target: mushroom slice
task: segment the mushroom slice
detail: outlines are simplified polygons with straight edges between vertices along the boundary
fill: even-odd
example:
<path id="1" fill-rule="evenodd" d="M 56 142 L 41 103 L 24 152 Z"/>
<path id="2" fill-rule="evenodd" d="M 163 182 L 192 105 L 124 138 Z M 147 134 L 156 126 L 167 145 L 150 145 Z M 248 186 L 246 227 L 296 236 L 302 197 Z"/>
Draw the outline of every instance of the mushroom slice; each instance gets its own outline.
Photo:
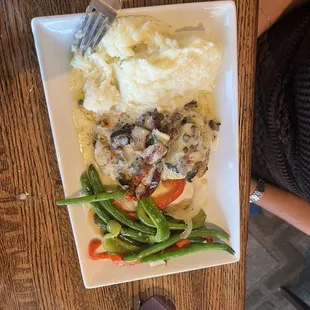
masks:
<path id="1" fill-rule="evenodd" d="M 131 140 L 131 130 L 127 129 L 120 129 L 113 132 L 110 137 L 111 144 L 113 148 L 116 148 L 120 146 L 124 146 L 130 144 Z"/>

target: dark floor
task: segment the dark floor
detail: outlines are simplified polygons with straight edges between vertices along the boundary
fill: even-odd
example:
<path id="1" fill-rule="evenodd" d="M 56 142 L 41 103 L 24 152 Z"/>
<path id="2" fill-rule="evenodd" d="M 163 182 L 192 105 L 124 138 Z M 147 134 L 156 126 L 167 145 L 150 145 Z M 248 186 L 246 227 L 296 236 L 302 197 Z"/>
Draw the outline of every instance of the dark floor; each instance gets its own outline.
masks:
<path id="1" fill-rule="evenodd" d="M 246 310 L 268 310 L 275 309 L 288 310 L 295 309 L 286 299 L 279 294 L 278 288 L 282 286 L 286 286 L 306 303 L 310 305 L 310 237 L 304 234 L 287 223 L 265 211 L 261 215 L 250 217 L 249 224 L 249 233 L 247 253 L 247 277 Z"/>

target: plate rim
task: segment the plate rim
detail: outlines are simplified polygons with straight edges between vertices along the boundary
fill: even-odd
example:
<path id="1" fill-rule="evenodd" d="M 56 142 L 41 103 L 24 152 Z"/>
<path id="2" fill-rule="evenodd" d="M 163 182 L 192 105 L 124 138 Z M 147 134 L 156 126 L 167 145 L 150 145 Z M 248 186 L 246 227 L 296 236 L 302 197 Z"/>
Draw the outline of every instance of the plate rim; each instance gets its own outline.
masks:
<path id="1" fill-rule="evenodd" d="M 71 227 L 75 242 L 76 250 L 78 255 L 82 278 L 84 285 L 87 289 L 113 285 L 150 278 L 191 271 L 225 265 L 235 263 L 239 261 L 241 257 L 240 238 L 241 238 L 240 203 L 240 194 L 239 191 L 236 193 L 238 204 L 239 225 L 238 230 L 239 236 L 238 247 L 238 252 L 233 256 L 231 256 L 231 261 L 217 264 L 212 264 L 212 266 L 196 267 L 190 267 L 183 270 L 177 270 L 170 272 L 148 276 L 148 275 L 135 278 L 97 285 L 91 284 L 86 277 L 81 258 L 78 249 L 75 233 L 73 227 L 73 218 L 71 212 L 71 207 L 68 207 Z M 44 65 L 38 42 L 39 40 L 37 33 L 38 27 L 42 26 L 42 22 L 51 19 L 71 19 L 82 15 L 84 13 L 73 13 L 75 14 L 54 15 L 35 17 L 31 20 L 31 26 L 33 34 L 36 52 L 37 54 L 46 103 L 48 111 L 53 138 L 54 145 L 56 153 L 58 166 L 63 183 L 64 176 L 63 176 L 60 158 L 60 154 L 55 139 L 55 135 L 54 122 L 50 111 L 49 94 L 46 83 L 43 67 Z M 146 12 L 155 9 L 165 8 L 172 9 L 175 7 L 197 7 L 206 6 L 210 8 L 215 7 L 222 7 L 233 10 L 233 24 L 235 39 L 235 47 L 236 61 L 234 61 L 236 75 L 238 76 L 238 60 L 237 37 L 237 27 L 236 6 L 234 1 L 230 0 L 224 1 L 200 2 L 161 5 L 127 8 L 122 9 L 123 14 L 120 16 L 133 12 L 137 13 L 145 11 Z M 238 126 L 239 120 L 239 103 L 238 80 L 237 80 L 236 85 L 234 102 L 236 102 L 235 115 Z M 236 136 L 237 140 L 236 150 L 239 151 L 240 147 L 239 127 L 237 126 Z M 239 156 L 236 156 L 236 169 L 239 173 Z M 240 176 L 238 172 L 237 178 L 239 186 Z"/>

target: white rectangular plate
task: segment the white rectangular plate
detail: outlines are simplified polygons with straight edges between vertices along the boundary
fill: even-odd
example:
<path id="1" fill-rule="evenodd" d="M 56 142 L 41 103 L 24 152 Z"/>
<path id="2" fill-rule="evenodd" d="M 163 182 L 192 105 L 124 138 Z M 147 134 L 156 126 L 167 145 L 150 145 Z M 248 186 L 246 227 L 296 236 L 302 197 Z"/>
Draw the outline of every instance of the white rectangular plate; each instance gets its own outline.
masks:
<path id="1" fill-rule="evenodd" d="M 235 257 L 224 252 L 208 252 L 198 253 L 172 260 L 166 266 L 154 267 L 147 265 L 138 265 L 131 267 L 124 267 L 118 266 L 109 261 L 93 261 L 89 259 L 87 251 L 88 244 L 96 235 L 87 218 L 88 207 L 69 207 L 69 212 L 81 268 L 84 283 L 87 288 L 92 288 L 152 277 L 176 273 L 230 263 L 238 261 L 240 256 L 239 182 L 238 149 L 237 56 L 236 21 L 236 13 L 234 3 L 230 1 L 194 3 L 178 5 L 160 6 L 121 10 L 121 15 L 147 15 L 165 21 L 176 29 L 187 27 L 196 27 L 201 24 L 198 28 L 219 43 L 223 50 L 223 57 L 219 71 L 214 95 L 217 106 L 219 118 L 222 124 L 220 133 L 218 149 L 212 153 L 207 176 L 209 180 L 201 194 L 201 201 L 208 199 L 207 215 L 209 221 L 225 229 L 231 236 L 231 245 L 236 252 Z M 79 147 L 71 110 L 71 96 L 69 88 L 69 65 L 71 56 L 70 49 L 81 15 L 71 15 L 33 18 L 32 26 L 43 82 L 59 166 L 65 193 L 68 196 L 80 189 L 79 177 L 85 169 Z"/>

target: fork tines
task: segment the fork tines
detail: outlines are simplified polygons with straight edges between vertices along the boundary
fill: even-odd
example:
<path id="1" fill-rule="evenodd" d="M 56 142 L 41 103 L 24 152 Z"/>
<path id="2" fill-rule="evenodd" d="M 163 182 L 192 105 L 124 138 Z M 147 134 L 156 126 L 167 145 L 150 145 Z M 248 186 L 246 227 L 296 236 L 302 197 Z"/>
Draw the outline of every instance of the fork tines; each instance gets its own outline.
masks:
<path id="1" fill-rule="evenodd" d="M 105 1 L 101 0 L 92 0 L 88 7 L 84 16 L 82 19 L 80 26 L 75 36 L 75 40 L 73 44 L 83 55 L 90 47 L 90 53 L 94 52 L 97 46 L 109 28 L 112 24 L 118 13 L 121 7 L 121 0 L 109 0 Z"/>

